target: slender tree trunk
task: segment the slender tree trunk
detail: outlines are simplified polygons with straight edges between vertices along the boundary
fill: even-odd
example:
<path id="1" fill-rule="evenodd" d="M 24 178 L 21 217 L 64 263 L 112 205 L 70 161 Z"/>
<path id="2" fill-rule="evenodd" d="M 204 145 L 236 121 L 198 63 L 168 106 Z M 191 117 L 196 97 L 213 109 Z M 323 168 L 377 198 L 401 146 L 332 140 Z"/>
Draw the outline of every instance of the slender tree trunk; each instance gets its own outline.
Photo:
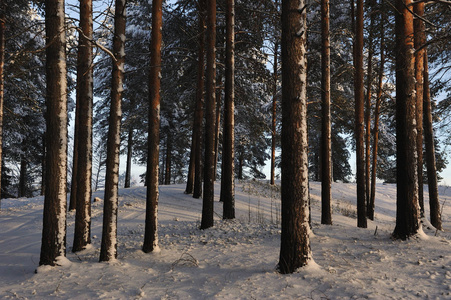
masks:
<path id="1" fill-rule="evenodd" d="M 93 34 L 92 5 L 92 0 L 80 0 L 80 28 L 84 35 L 80 35 L 79 42 L 77 72 L 77 103 L 79 103 L 78 152 L 78 162 L 76 180 L 76 194 L 77 198 L 76 203 L 75 228 L 74 241 L 72 251 L 75 252 L 85 249 L 87 245 L 91 243 L 91 203 L 92 189 L 91 185 L 92 175 L 92 126 L 93 104 L 93 53 L 91 41 Z"/>
<path id="2" fill-rule="evenodd" d="M 416 92 L 416 119 L 417 137 L 416 141 L 418 166 L 417 165 L 418 185 L 418 200 L 420 208 L 420 216 L 423 217 L 424 213 L 423 169 L 423 89 L 424 59 L 423 59 L 425 48 L 415 52 L 415 74 L 416 84 L 415 88 Z M 426 43 L 425 28 L 424 22 L 419 18 L 414 18 L 413 24 L 414 28 L 414 45 L 415 49 L 418 49 Z M 424 15 L 424 2 L 419 2 L 414 4 L 414 13 L 421 17 Z"/>
<path id="3" fill-rule="evenodd" d="M 170 185 L 171 176 L 171 172 L 172 154 L 172 138 L 170 133 L 168 133 L 167 139 L 166 156 L 165 171 L 165 175 L 164 184 L 166 185 Z"/>
<path id="4" fill-rule="evenodd" d="M 46 116 L 47 140 L 46 189 L 44 201 L 42 241 L 39 265 L 55 265 L 57 257 L 66 255 L 66 220 L 67 198 L 66 194 L 67 148 L 67 92 L 66 69 L 66 57 L 65 53 L 66 39 L 64 27 L 64 0 L 45 0 L 46 55 L 46 78 L 47 82 L 46 95 Z"/>
<path id="5" fill-rule="evenodd" d="M 413 2 L 410 0 L 397 0 L 396 5 L 397 11 L 395 16 L 396 20 L 395 24 L 396 32 L 396 131 L 397 153 L 397 203 L 396 226 L 392 235 L 395 239 L 406 239 L 418 232 L 419 226 L 418 189 L 416 142 L 416 117 L 415 78 L 413 28 L 413 17 L 407 8 Z"/>
<path id="6" fill-rule="evenodd" d="M 205 48 L 205 40 L 204 36 L 205 28 L 205 14 L 206 4 L 205 0 L 199 0 L 199 37 L 198 42 L 199 46 L 198 53 L 198 68 L 197 81 L 196 102 L 196 106 L 193 130 L 193 143 L 195 143 L 194 154 L 195 163 L 194 165 L 195 173 L 194 177 L 193 198 L 200 198 L 202 195 L 202 180 L 203 176 L 202 159 L 202 141 L 204 109 L 204 92 L 205 82 L 204 78 L 205 74 L 205 66 L 204 62 Z"/>
<path id="7" fill-rule="evenodd" d="M 18 195 L 19 198 L 24 197 L 26 197 L 27 183 L 27 179 L 26 181 L 27 175 L 27 162 L 25 156 L 25 154 L 21 154 L 20 159 L 20 174 L 19 178 Z M 25 149 L 21 149 L 24 151 L 25 153 Z"/>
<path id="8" fill-rule="evenodd" d="M 226 50 L 225 73 L 225 92 L 224 105 L 223 138 L 223 143 L 221 187 L 220 199 L 223 203 L 223 219 L 235 219 L 235 193 L 234 170 L 234 158 L 235 154 L 234 145 L 234 91 L 235 85 L 234 81 L 235 65 L 234 51 L 235 47 L 235 0 L 228 0 L 226 10 Z"/>
<path id="9" fill-rule="evenodd" d="M 126 0 L 116 0 L 115 5 L 114 29 L 113 44 L 113 53 L 116 59 L 113 63 L 112 76 L 111 100 L 107 146 L 106 173 L 105 184 L 104 209 L 102 239 L 100 257 L 100 261 L 108 261 L 117 259 L 117 225 L 118 193 L 119 161 L 121 116 L 122 116 L 121 105 L 123 86 L 123 74 L 125 58 L 125 20 Z"/>
<path id="10" fill-rule="evenodd" d="M 369 26 L 368 49 L 368 54 L 367 77 L 367 84 L 365 120 L 366 125 L 365 140 L 365 171 L 366 213 L 367 217 L 370 218 L 371 210 L 369 207 L 370 205 L 370 189 L 371 167 L 371 100 L 372 94 L 373 72 L 372 64 L 373 58 L 373 54 L 374 23 L 375 15 L 374 11 L 375 1 L 370 0 L 370 22 Z"/>
<path id="11" fill-rule="evenodd" d="M 371 184 L 371 188 L 370 201 L 367 207 L 367 214 L 369 219 L 374 220 L 375 198 L 376 184 L 377 162 L 378 149 L 379 133 L 379 127 L 380 109 L 382 93 L 385 59 L 385 53 L 384 55 L 385 47 L 385 38 L 384 23 L 382 20 L 380 27 L 381 36 L 380 53 L 380 63 L 378 77 L 378 88 L 377 93 L 376 100 L 373 135 L 373 150 L 372 163 Z"/>
<path id="12" fill-rule="evenodd" d="M 330 48 L 329 25 L 329 0 L 321 0 L 321 25 L 322 47 L 321 64 L 322 74 L 321 87 L 322 111 L 321 151 L 322 170 L 321 183 L 321 201 L 322 205 L 321 216 L 321 223 L 332 225 L 331 198 L 331 186 L 332 182 L 331 165 L 331 122 L 330 99 Z"/>
<path id="13" fill-rule="evenodd" d="M 363 80 L 364 76 L 363 67 L 363 0 L 357 0 L 357 6 L 355 27 L 354 60 L 355 71 L 354 76 L 355 102 L 355 128 L 356 150 L 356 161 L 357 203 L 357 226 L 363 228 L 367 228 L 365 189 L 365 167 L 364 144 L 364 87 Z"/>
<path id="14" fill-rule="evenodd" d="M 3 187 L 1 185 L 2 162 L 3 134 L 3 113 L 4 91 L 4 65 L 5 43 L 5 26 L 6 22 L 5 17 L 5 7 L 4 0 L 0 0 L 0 205 L 1 203 L 1 192 Z M 1 204 L 0 207 L 1 209 Z"/>
<path id="15" fill-rule="evenodd" d="M 305 0 L 282 0 L 282 7 L 282 129 L 282 179 L 281 183 L 282 203 L 282 226 L 280 256 L 278 266 L 279 271 L 283 274 L 292 273 L 304 266 L 312 259 L 309 240 L 309 229 L 308 218 L 309 214 L 308 201 L 308 171 L 307 118 L 306 90 L 307 82 L 306 40 L 307 22 Z"/>
<path id="16" fill-rule="evenodd" d="M 191 194 L 193 193 L 194 185 L 195 165 L 195 149 L 197 141 L 195 141 L 195 137 L 194 128 L 193 129 L 191 142 L 191 146 L 189 164 L 187 176 L 187 182 L 185 192 L 185 194 Z"/>
<path id="17" fill-rule="evenodd" d="M 276 145 L 276 129 L 277 107 L 277 90 L 278 84 L 277 86 L 278 80 L 278 42 L 275 42 L 274 47 L 274 51 L 273 74 L 273 79 L 274 83 L 273 92 L 272 114 L 271 139 L 271 157 L 270 184 L 273 185 L 275 184 L 275 165 L 276 151 L 275 153 Z"/>
<path id="18" fill-rule="evenodd" d="M 432 118 L 432 114 L 429 83 L 429 75 L 427 51 L 425 49 L 423 60 L 424 58 L 424 94 L 423 92 L 424 120 L 425 148 L 428 182 L 430 212 L 431 223 L 437 230 L 442 230 L 441 216 L 439 199 L 438 195 L 437 172 L 435 156 L 434 138 Z"/>
<path id="19" fill-rule="evenodd" d="M 41 178 L 42 176 L 41 182 L 42 180 L 41 187 L 41 196 L 44 196 L 45 194 L 45 183 L 46 165 L 46 133 L 45 131 L 42 137 L 42 149 L 41 168 Z"/>
<path id="20" fill-rule="evenodd" d="M 221 113 L 220 114 L 221 108 L 221 101 L 222 91 L 221 87 L 222 83 L 222 76 L 219 75 L 217 84 L 215 84 L 216 92 L 216 97 L 215 114 L 216 118 L 215 125 L 215 143 L 214 147 L 215 151 L 214 170 L 214 181 L 216 181 L 217 174 L 217 170 L 219 151 L 219 135 L 220 131 Z M 221 61 L 224 61 L 223 55 L 221 55 L 222 57 Z"/>
<path id="21" fill-rule="evenodd" d="M 216 104 L 215 82 L 216 66 L 215 61 L 216 19 L 216 0 L 209 0 L 207 3 L 207 30 L 206 43 L 207 47 L 206 64 L 206 103 L 205 118 L 206 122 L 205 129 L 205 148 L 204 171 L 204 188 L 202 214 L 201 224 L 200 229 L 206 229 L 213 226 L 214 204 L 214 170 L 215 151 L 214 147 L 215 133 L 215 102 Z"/>
<path id="22" fill-rule="evenodd" d="M 160 119 L 160 86 L 161 64 L 162 24 L 162 0 L 152 0 L 152 25 L 150 51 L 149 92 L 149 104 L 148 153 L 147 174 L 149 175 L 148 180 L 146 199 L 146 210 L 145 233 L 142 251 L 146 253 L 159 251 L 158 239 L 157 222 L 159 193 L 158 189 L 159 185 L 159 151 Z"/>
<path id="23" fill-rule="evenodd" d="M 128 131 L 127 151 L 126 171 L 125 178 L 125 183 L 124 188 L 130 188 L 131 180 L 131 166 L 132 160 L 133 140 L 133 128 L 130 124 L 130 127 Z"/>
<path id="24" fill-rule="evenodd" d="M 74 141 L 73 152 L 71 181 L 71 185 L 69 205 L 69 210 L 72 211 L 76 210 L 77 204 L 76 206 L 77 194 L 77 179 L 78 157 L 78 140 L 79 132 L 78 134 L 79 128 L 79 118 L 80 112 L 78 96 L 77 94 L 76 99 L 75 117 L 74 128 Z"/>

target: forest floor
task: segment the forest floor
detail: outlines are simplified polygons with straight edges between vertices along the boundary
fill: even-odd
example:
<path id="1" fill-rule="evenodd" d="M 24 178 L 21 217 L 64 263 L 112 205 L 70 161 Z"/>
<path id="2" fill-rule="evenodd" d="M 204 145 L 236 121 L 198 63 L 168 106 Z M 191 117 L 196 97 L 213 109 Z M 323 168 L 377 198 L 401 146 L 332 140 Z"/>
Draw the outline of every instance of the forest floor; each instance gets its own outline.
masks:
<path id="1" fill-rule="evenodd" d="M 67 262 L 58 267 L 38 267 L 41 238 L 43 197 L 2 200 L 0 215 L 0 299 L 262 299 L 451 299 L 451 187 L 440 187 L 440 202 L 443 206 L 442 216 L 444 231 L 437 231 L 426 225 L 418 236 L 406 241 L 391 240 L 390 236 L 395 226 L 396 204 L 396 185 L 377 185 L 375 221 L 369 221 L 366 229 L 356 228 L 356 186 L 352 183 L 334 183 L 332 188 L 333 200 L 333 225 L 320 225 L 320 183 L 310 182 L 313 232 L 310 239 L 314 262 L 291 275 L 282 275 L 276 272 L 280 246 L 280 187 L 271 187 L 264 181 L 245 181 L 236 183 L 236 221 L 222 221 L 222 203 L 218 202 L 220 183 L 215 184 L 215 227 L 199 231 L 202 201 L 183 193 L 185 185 L 160 186 L 159 215 L 159 239 L 161 252 L 146 254 L 141 251 L 144 232 L 145 206 L 145 187 L 120 189 L 118 225 L 118 260 L 107 263 L 99 263 L 103 207 L 103 201 L 92 203 L 92 246 L 77 254 L 71 253 L 75 213 L 69 212 L 67 223 Z M 97 191 L 92 196 L 103 198 L 103 191 Z M 428 205 L 427 185 L 425 186 L 426 209 Z"/>

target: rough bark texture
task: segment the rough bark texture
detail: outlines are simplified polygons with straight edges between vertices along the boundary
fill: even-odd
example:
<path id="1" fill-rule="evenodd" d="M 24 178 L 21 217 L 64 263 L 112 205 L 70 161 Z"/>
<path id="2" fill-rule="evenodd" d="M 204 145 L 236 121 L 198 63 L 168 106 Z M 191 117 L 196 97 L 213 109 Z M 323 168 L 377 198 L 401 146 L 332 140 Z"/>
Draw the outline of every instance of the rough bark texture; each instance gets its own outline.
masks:
<path id="1" fill-rule="evenodd" d="M 5 18 L 4 11 L 5 9 L 4 0 L 0 0 L 0 209 L 1 207 L 1 192 L 2 188 L 1 183 L 2 159 L 3 134 L 3 113 L 4 91 L 4 65 L 5 43 Z"/>
<path id="2" fill-rule="evenodd" d="M 112 74 L 111 100 L 107 146 L 106 174 L 105 183 L 104 209 L 102 239 L 100 261 L 107 261 L 117 259 L 117 223 L 118 191 L 119 160 L 120 142 L 120 132 L 122 111 L 121 110 L 121 104 L 123 88 L 123 80 L 125 48 L 125 10 L 126 0 L 116 0 L 115 7 L 113 46 L 113 53 L 116 59 L 113 63 Z"/>
<path id="3" fill-rule="evenodd" d="M 47 81 L 46 94 L 46 104 L 47 110 L 46 117 L 47 139 L 46 188 L 44 201 L 42 241 L 39 265 L 55 265 L 57 256 L 66 256 L 66 210 L 67 206 L 66 183 L 67 131 L 67 104 L 66 59 L 65 52 L 66 40 L 64 26 L 64 0 L 45 0 L 46 55 L 46 77 Z"/>
<path id="4" fill-rule="evenodd" d="M 215 151 L 214 147 L 215 133 L 215 106 L 216 100 L 215 85 L 215 77 L 216 71 L 215 61 L 216 19 L 216 0 L 207 1 L 207 27 L 206 44 L 207 48 L 206 63 L 206 103 L 205 118 L 206 122 L 205 129 L 204 183 L 203 204 L 202 210 L 201 229 L 205 229 L 213 226 L 214 202 L 214 170 Z"/>
<path id="5" fill-rule="evenodd" d="M 235 193 L 234 170 L 234 112 L 234 80 L 235 64 L 234 60 L 235 24 L 235 0 L 227 0 L 226 15 L 226 50 L 225 73 L 225 90 L 223 132 L 223 144 L 221 186 L 220 199 L 223 203 L 223 219 L 235 219 Z"/>
<path id="6" fill-rule="evenodd" d="M 127 155 L 126 168 L 125 181 L 124 188 L 130 188 L 131 180 L 131 167 L 132 161 L 133 141 L 133 128 L 130 124 L 130 127 L 128 131 L 127 148 Z"/>
<path id="7" fill-rule="evenodd" d="M 437 172 L 435 156 L 434 135 L 433 131 L 432 116 L 429 82 L 428 59 L 426 50 L 424 53 L 424 92 L 423 96 L 424 104 L 423 102 L 424 110 L 424 124 L 425 146 L 426 159 L 428 182 L 430 213 L 431 224 L 436 228 L 440 230 L 442 229 L 441 214 L 438 193 Z"/>
<path id="8" fill-rule="evenodd" d="M 196 105 L 193 129 L 193 143 L 196 147 L 191 150 L 195 152 L 194 157 L 195 161 L 194 165 L 195 173 L 194 177 L 193 198 L 200 198 L 202 195 L 202 180 L 203 176 L 202 159 L 202 148 L 203 118 L 204 114 L 203 111 L 204 107 L 205 67 L 205 61 L 204 57 L 205 51 L 205 40 L 204 36 L 205 30 L 205 14 L 206 4 L 205 0 L 199 0 L 199 35 L 198 42 L 199 46 L 198 53 L 198 67 L 197 82 L 196 101 Z"/>
<path id="9" fill-rule="evenodd" d="M 365 189 L 365 167 L 364 144 L 364 85 L 363 80 L 364 76 L 363 67 L 363 0 L 357 0 L 356 18 L 355 25 L 354 58 L 355 73 L 354 74 L 355 106 L 355 128 L 356 150 L 356 165 L 357 201 L 357 226 L 363 228 L 367 228 Z"/>
<path id="10" fill-rule="evenodd" d="M 308 217 L 309 213 L 308 202 L 308 159 L 307 130 L 306 79 L 307 68 L 306 53 L 306 35 L 307 25 L 305 0 L 282 0 L 282 7 L 282 105 L 282 178 L 281 185 L 282 207 L 282 225 L 280 254 L 278 269 L 283 274 L 292 273 L 301 267 L 306 266 L 311 258 L 311 254 L 308 234 L 309 230 Z"/>
<path id="11" fill-rule="evenodd" d="M 277 90 L 278 84 L 277 86 L 278 80 L 278 47 L 279 45 L 277 41 L 274 46 L 274 51 L 273 74 L 273 82 L 274 80 L 273 93 L 272 113 L 271 136 L 271 151 L 270 182 L 271 186 L 275 184 L 275 165 L 276 151 L 275 153 L 276 145 L 276 129 L 277 107 Z"/>
<path id="12" fill-rule="evenodd" d="M 160 87 L 161 65 L 162 23 L 162 0 L 153 0 L 152 5 L 152 26 L 150 50 L 149 92 L 149 100 L 148 157 L 147 169 L 148 181 L 146 199 L 146 210 L 145 233 L 142 251 L 146 253 L 159 250 L 158 242 L 157 221 L 159 193 L 158 189 L 159 185 L 159 146 L 160 124 Z"/>
<path id="13" fill-rule="evenodd" d="M 77 101 L 79 105 L 78 150 L 78 162 L 76 180 L 76 198 L 75 232 L 72 252 L 80 251 L 86 248 L 87 245 L 91 243 L 91 200 L 92 192 L 91 188 L 92 170 L 92 126 L 93 104 L 93 52 L 91 42 L 93 31 L 92 8 L 92 0 L 80 0 L 80 28 L 83 33 L 79 39 L 78 59 L 77 68 Z"/>
<path id="14" fill-rule="evenodd" d="M 321 32 L 322 42 L 321 65 L 322 72 L 321 89 L 322 115 L 321 146 L 321 203 L 322 207 L 321 212 L 321 223 L 332 225 L 331 198 L 332 171 L 331 156 L 331 126 L 330 93 L 330 48 L 329 25 L 329 0 L 321 0 Z"/>
<path id="15" fill-rule="evenodd" d="M 423 88 L 424 60 L 423 58 L 425 49 L 421 49 L 415 53 L 415 74 L 416 84 L 415 88 L 416 92 L 416 110 L 417 132 L 417 156 L 418 168 L 417 172 L 418 176 L 418 199 L 421 217 L 424 217 L 424 211 L 423 172 Z M 425 28 L 424 21 L 419 18 L 414 18 L 414 45 L 415 49 L 419 49 L 426 43 Z M 424 14 L 424 2 L 419 2 L 414 5 L 414 13 L 422 17 Z"/>
<path id="16" fill-rule="evenodd" d="M 414 54 L 413 17 L 411 13 L 407 10 L 407 6 L 411 4 L 411 0 L 397 0 L 396 3 L 397 12 L 395 16 L 396 20 L 395 24 L 396 30 L 396 131 L 397 153 L 397 203 L 396 226 L 392 235 L 397 239 L 406 239 L 418 232 L 419 226 L 418 189 L 416 145 L 416 112 Z"/>
<path id="17" fill-rule="evenodd" d="M 379 130 L 379 126 L 380 110 L 382 93 L 385 59 L 385 35 L 384 24 L 385 23 L 381 22 L 380 29 L 381 34 L 380 53 L 380 64 L 378 74 L 378 86 L 374 116 L 373 141 L 373 148 L 371 180 L 371 191 L 369 204 L 367 207 L 367 215 L 370 220 L 374 220 L 375 198 L 376 184 L 377 158 L 378 152 Z"/>

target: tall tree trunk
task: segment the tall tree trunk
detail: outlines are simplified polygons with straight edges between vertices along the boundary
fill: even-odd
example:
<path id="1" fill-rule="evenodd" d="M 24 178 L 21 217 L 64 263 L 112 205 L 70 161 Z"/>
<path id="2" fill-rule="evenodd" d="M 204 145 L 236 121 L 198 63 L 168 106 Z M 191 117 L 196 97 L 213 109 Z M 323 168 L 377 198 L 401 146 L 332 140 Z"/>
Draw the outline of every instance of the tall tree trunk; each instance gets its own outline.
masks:
<path id="1" fill-rule="evenodd" d="M 207 3 L 207 28 L 206 43 L 207 47 L 206 64 L 206 103 L 205 118 L 206 122 L 205 129 L 204 183 L 203 204 L 202 210 L 201 229 L 206 229 L 213 226 L 214 204 L 214 170 L 215 151 L 214 147 L 215 133 L 215 105 L 216 101 L 215 89 L 216 83 L 215 85 L 216 66 L 215 61 L 216 19 L 216 0 L 209 0 Z"/>
<path id="2" fill-rule="evenodd" d="M 416 141 L 417 153 L 417 157 L 418 193 L 418 200 L 420 208 L 420 216 L 423 217 L 424 213 L 423 169 L 423 88 L 424 60 L 423 58 L 425 49 L 420 50 L 415 52 L 415 74 L 416 84 L 415 88 L 416 92 L 416 119 L 417 137 Z M 425 28 L 424 21 L 417 17 L 413 20 L 414 32 L 414 45 L 415 49 L 419 49 L 426 43 Z M 421 17 L 424 15 L 424 2 L 415 1 L 414 9 L 414 13 Z"/>
<path id="3" fill-rule="evenodd" d="M 85 249 L 87 245 L 91 243 L 91 201 L 92 191 L 91 187 L 92 173 L 92 126 L 93 104 L 93 51 L 91 43 L 93 32 L 92 7 L 92 0 L 80 0 L 80 28 L 83 34 L 80 34 L 79 41 L 77 72 L 77 103 L 79 103 L 78 146 L 78 160 L 76 182 L 76 204 L 75 227 L 74 241 L 72 251 L 75 252 Z"/>
<path id="4" fill-rule="evenodd" d="M 430 215 L 431 223 L 437 230 L 442 230 L 441 216 L 439 199 L 438 195 L 437 172 L 435 156 L 434 138 L 432 118 L 431 100 L 430 95 L 428 61 L 427 52 L 425 49 L 424 56 L 424 94 L 423 92 L 424 119 L 425 150 L 426 157 L 427 172 L 428 180 L 429 199 L 430 209 Z"/>
<path id="5" fill-rule="evenodd" d="M 385 25 L 382 19 L 380 27 L 381 36 L 380 51 L 380 63 L 378 75 L 378 87 L 376 99 L 373 134 L 373 151 L 372 162 L 371 185 L 371 191 L 369 205 L 367 205 L 367 215 L 369 219 L 374 220 L 375 198 L 376 184 L 377 162 L 378 149 L 379 133 L 379 127 L 380 109 L 382 93 L 385 59 L 385 53 L 384 55 L 385 47 L 385 32 L 384 27 Z"/>
<path id="6" fill-rule="evenodd" d="M 309 214 L 308 201 L 308 164 L 306 88 L 307 84 L 306 35 L 307 28 L 306 5 L 304 0 L 282 0 L 282 7 L 282 127 L 282 179 L 281 183 L 282 209 L 282 226 L 280 256 L 278 266 L 279 271 L 283 274 L 292 273 L 304 266 L 312 259 L 309 240 L 309 229 L 308 218 Z"/>
<path id="7" fill-rule="evenodd" d="M 321 169 L 321 202 L 322 206 L 321 215 L 321 223 L 332 225 L 331 198 L 331 186 L 332 182 L 331 165 L 331 121 L 330 98 L 330 53 L 329 20 L 329 0 L 321 0 L 321 35 L 322 39 L 321 66 L 322 71 L 321 90 L 322 114 L 321 147 Z"/>
<path id="8" fill-rule="evenodd" d="M 215 151 L 214 170 L 214 181 L 216 181 L 217 174 L 217 170 L 219 151 L 219 135 L 220 131 L 221 113 L 220 114 L 221 108 L 221 101 L 222 91 L 221 87 L 222 83 L 222 77 L 220 74 L 218 77 L 218 81 L 215 85 L 216 91 L 216 97 L 215 114 L 216 118 L 215 125 L 215 142 L 214 147 Z M 223 61 L 224 60 L 223 55 L 221 55 L 222 57 L 221 61 Z"/>
<path id="9" fill-rule="evenodd" d="M 66 256 L 66 220 L 67 198 L 66 194 L 67 148 L 67 92 L 66 69 L 66 57 L 65 52 L 66 40 L 64 24 L 64 0 L 45 0 L 46 54 L 46 78 L 47 82 L 46 95 L 46 108 L 47 147 L 46 166 L 46 189 L 44 201 L 42 240 L 39 265 L 55 265 L 57 256 Z"/>
<path id="10" fill-rule="evenodd" d="M 118 192 L 119 162 L 121 115 L 122 117 L 121 105 L 123 86 L 123 74 L 125 58 L 125 50 L 126 0 L 116 0 L 115 5 L 114 30 L 113 43 L 113 53 L 116 59 L 113 63 L 112 75 L 111 100 L 107 146 L 106 173 L 105 184 L 104 209 L 102 239 L 100 257 L 100 261 L 108 261 L 117 259 L 117 226 Z"/>
<path id="11" fill-rule="evenodd" d="M 396 131 L 397 153 L 397 202 L 396 225 L 392 237 L 398 239 L 406 239 L 418 232 L 419 228 L 418 187 L 416 145 L 416 115 L 415 81 L 413 27 L 413 17 L 407 8 L 413 2 L 410 0 L 397 0 L 396 5 L 397 11 L 395 16 L 396 40 Z"/>
<path id="12" fill-rule="evenodd" d="M 357 6 L 355 28 L 354 55 L 354 64 L 355 68 L 354 79 L 355 101 L 355 128 L 356 150 L 356 161 L 357 203 L 357 226 L 363 228 L 367 228 L 365 189 L 365 167 L 364 144 L 364 85 L 363 80 L 364 76 L 363 67 L 363 0 L 357 0 Z"/>
<path id="13" fill-rule="evenodd" d="M 6 22 L 5 17 L 5 7 L 4 0 L 0 0 L 0 204 L 1 202 L 1 192 L 2 188 L 1 181 L 2 165 L 3 131 L 3 113 L 4 91 L 4 65 L 5 43 L 5 26 Z M 0 207 L 1 209 L 1 204 Z"/>
<path id="14" fill-rule="evenodd" d="M 235 219 L 235 193 L 234 170 L 234 158 L 235 154 L 234 145 L 234 92 L 235 84 L 234 80 L 235 66 L 234 50 L 235 48 L 234 42 L 235 42 L 235 0 L 227 0 L 226 15 L 226 50 L 225 73 L 225 92 L 224 105 L 223 138 L 223 153 L 220 199 L 223 203 L 223 219 Z"/>
<path id="15" fill-rule="evenodd" d="M 24 152 L 23 154 L 20 155 L 20 174 L 19 178 L 18 195 L 19 198 L 24 197 L 26 197 L 27 183 L 27 179 L 26 181 L 27 175 L 27 163 Z M 27 150 L 25 149 L 21 149 L 25 152 Z"/>
<path id="16" fill-rule="evenodd" d="M 150 51 L 149 92 L 149 99 L 148 158 L 147 168 L 148 180 L 146 199 L 146 210 L 145 233 L 142 251 L 146 253 L 159 251 L 157 226 L 158 228 L 157 220 L 159 193 L 158 189 L 159 185 L 159 151 L 160 119 L 160 85 L 161 63 L 162 25 L 162 0 L 152 0 L 152 25 Z"/>
<path id="17" fill-rule="evenodd" d="M 165 169 L 165 173 L 164 184 L 166 185 L 170 185 L 171 176 L 171 172 L 172 154 L 172 138 L 170 133 L 168 133 L 167 137 L 166 158 Z"/>
<path id="18" fill-rule="evenodd" d="M 370 16 L 369 32 L 368 43 L 368 53 L 367 76 L 367 84 L 365 120 L 366 125 L 365 140 L 365 171 L 366 213 L 367 217 L 371 219 L 370 217 L 371 211 L 369 207 L 370 205 L 370 188 L 371 166 L 371 100 L 372 94 L 373 72 L 372 64 L 374 51 L 373 47 L 374 29 L 375 13 L 374 11 L 375 1 L 371 0 L 369 2 Z"/>
<path id="19" fill-rule="evenodd" d="M 45 195 L 45 183 L 46 165 L 46 133 L 45 131 L 42 137 L 42 148 L 41 167 L 41 187 L 41 191 L 40 195 L 43 196 Z"/>
<path id="20" fill-rule="evenodd" d="M 71 184 L 69 206 L 69 210 L 72 211 L 76 210 L 77 190 L 77 179 L 78 157 L 78 152 L 79 132 L 78 134 L 79 128 L 79 118 L 80 112 L 78 96 L 77 94 L 76 99 L 75 117 L 74 128 L 74 140 L 72 165 Z"/>
<path id="21" fill-rule="evenodd" d="M 124 188 L 130 188 L 131 180 L 131 166 L 132 160 L 133 140 L 133 127 L 131 124 L 128 131 L 127 151 L 126 171 Z"/>
<path id="22" fill-rule="evenodd" d="M 274 83 L 273 90 L 272 116 L 271 133 L 271 161 L 270 180 L 270 184 L 273 185 L 275 184 L 275 162 L 276 154 L 275 150 L 276 146 L 276 128 L 277 106 L 277 90 L 278 84 L 277 86 L 278 80 L 278 42 L 275 42 L 274 47 L 274 51 L 273 74 L 273 85 Z"/>
<path id="23" fill-rule="evenodd" d="M 193 198 L 199 198 L 202 196 L 202 180 L 203 176 L 202 159 L 202 146 L 203 120 L 204 114 L 203 112 L 204 108 L 205 66 L 204 62 L 205 46 L 205 37 L 204 39 L 205 27 L 206 4 L 205 0 L 199 0 L 199 35 L 198 42 L 199 46 L 198 53 L 198 67 L 197 82 L 195 115 L 193 129 L 193 143 L 195 144 L 194 153 L 195 164 L 194 165 L 195 173 L 194 177 Z"/>

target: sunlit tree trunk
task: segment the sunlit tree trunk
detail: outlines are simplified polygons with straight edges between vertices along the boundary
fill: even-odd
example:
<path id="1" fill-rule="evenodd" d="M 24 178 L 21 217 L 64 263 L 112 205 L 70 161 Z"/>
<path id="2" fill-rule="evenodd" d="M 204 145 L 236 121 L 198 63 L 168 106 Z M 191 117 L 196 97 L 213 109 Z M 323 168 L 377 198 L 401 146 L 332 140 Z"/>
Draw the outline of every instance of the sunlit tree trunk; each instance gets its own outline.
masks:
<path id="1" fill-rule="evenodd" d="M 278 269 L 282 274 L 293 273 L 299 268 L 307 265 L 311 257 L 308 217 L 309 213 L 308 202 L 308 181 L 307 108 L 306 90 L 307 82 L 306 38 L 307 24 L 306 4 L 304 0 L 282 0 L 282 7 L 282 98 L 282 176 L 281 181 L 282 211 L 282 225 L 280 255 Z"/>
<path id="2" fill-rule="evenodd" d="M 354 55 L 354 64 L 355 68 L 354 77 L 355 103 L 355 128 L 356 150 L 356 161 L 357 203 L 357 226 L 363 228 L 367 228 L 365 189 L 365 167 L 364 144 L 364 85 L 363 80 L 364 76 L 363 67 L 363 0 L 357 0 L 355 28 Z"/>
<path id="3" fill-rule="evenodd" d="M 91 243 L 91 201 L 92 191 L 91 187 L 92 173 L 92 125 L 93 103 L 93 52 L 91 42 L 93 31 L 92 8 L 92 0 L 80 0 L 80 28 L 83 34 L 80 34 L 79 41 L 77 72 L 77 103 L 79 103 L 78 146 L 78 157 L 77 174 L 75 178 L 77 182 L 76 187 L 76 204 L 75 227 L 74 241 L 72 251 L 74 252 L 84 250 L 87 245 Z"/>
<path id="4" fill-rule="evenodd" d="M 434 135 L 433 131 L 432 114 L 429 81 L 429 75 L 427 51 L 425 49 L 424 56 L 424 92 L 423 96 L 424 116 L 425 149 L 428 181 L 429 199 L 431 224 L 437 229 L 441 231 L 442 227 L 440 206 L 438 194 L 437 172 L 435 156 Z"/>
<path id="5" fill-rule="evenodd" d="M 214 200 L 214 170 L 215 151 L 214 147 L 215 133 L 215 102 L 216 104 L 215 82 L 216 66 L 215 61 L 216 19 L 216 0 L 209 0 L 207 3 L 207 25 L 206 44 L 207 48 L 206 63 L 206 101 L 205 118 L 206 122 L 205 127 L 205 143 L 204 176 L 204 186 L 203 201 L 201 225 L 200 228 L 205 229 L 213 226 Z"/>
<path id="6" fill-rule="evenodd" d="M 113 51 L 116 61 L 113 61 L 112 75 L 111 98 L 107 147 L 106 172 L 105 184 L 104 207 L 102 238 L 100 257 L 100 261 L 109 261 L 117 258 L 117 226 L 118 192 L 119 161 L 120 141 L 120 132 L 122 111 L 121 110 L 121 104 L 123 88 L 123 77 L 125 57 L 125 20 L 126 0 L 116 0 L 115 5 L 114 30 L 113 43 Z"/>
<path id="7" fill-rule="evenodd" d="M 392 237 L 398 239 L 406 239 L 418 232 L 419 226 L 418 189 L 416 143 L 416 121 L 415 72 L 413 16 L 406 8 L 412 4 L 411 0 L 396 0 L 396 7 L 397 11 L 395 15 L 396 43 L 396 132 L 397 154 L 397 202 L 396 225 Z"/>
<path id="8" fill-rule="evenodd" d="M 321 84 L 322 119 L 321 142 L 321 202 L 322 206 L 321 213 L 321 223 L 332 225 L 331 198 L 332 171 L 331 164 L 331 121 L 330 98 L 330 53 L 329 20 L 329 0 L 321 0 L 321 31 L 322 41 L 321 64 L 322 75 Z"/>
<path id="9" fill-rule="evenodd" d="M 66 220 L 67 198 L 66 194 L 67 148 L 67 91 L 66 68 L 66 56 L 65 52 L 66 40 L 64 25 L 64 0 L 45 0 L 46 54 L 46 78 L 47 82 L 46 95 L 46 120 L 47 136 L 46 177 L 46 188 L 44 202 L 42 240 L 39 265 L 55 265 L 57 257 L 66 255 Z"/>
<path id="10" fill-rule="evenodd" d="M 162 0 L 152 0 L 152 25 L 150 51 L 149 93 L 148 150 L 148 160 L 147 167 L 148 181 L 146 199 L 146 214 L 144 242 L 142 250 L 146 253 L 159 251 L 157 223 L 159 193 L 158 189 L 159 185 L 159 146 L 160 124 L 160 88 L 161 66 L 162 23 Z"/>
<path id="11" fill-rule="evenodd" d="M 226 15 L 226 50 L 225 73 L 225 86 L 224 109 L 223 132 L 223 141 L 221 187 L 220 199 L 223 203 L 223 219 L 235 219 L 235 199 L 234 164 L 234 158 L 235 154 L 234 145 L 234 79 L 235 67 L 234 54 L 235 44 L 234 46 L 235 38 L 235 0 L 227 0 Z"/>

